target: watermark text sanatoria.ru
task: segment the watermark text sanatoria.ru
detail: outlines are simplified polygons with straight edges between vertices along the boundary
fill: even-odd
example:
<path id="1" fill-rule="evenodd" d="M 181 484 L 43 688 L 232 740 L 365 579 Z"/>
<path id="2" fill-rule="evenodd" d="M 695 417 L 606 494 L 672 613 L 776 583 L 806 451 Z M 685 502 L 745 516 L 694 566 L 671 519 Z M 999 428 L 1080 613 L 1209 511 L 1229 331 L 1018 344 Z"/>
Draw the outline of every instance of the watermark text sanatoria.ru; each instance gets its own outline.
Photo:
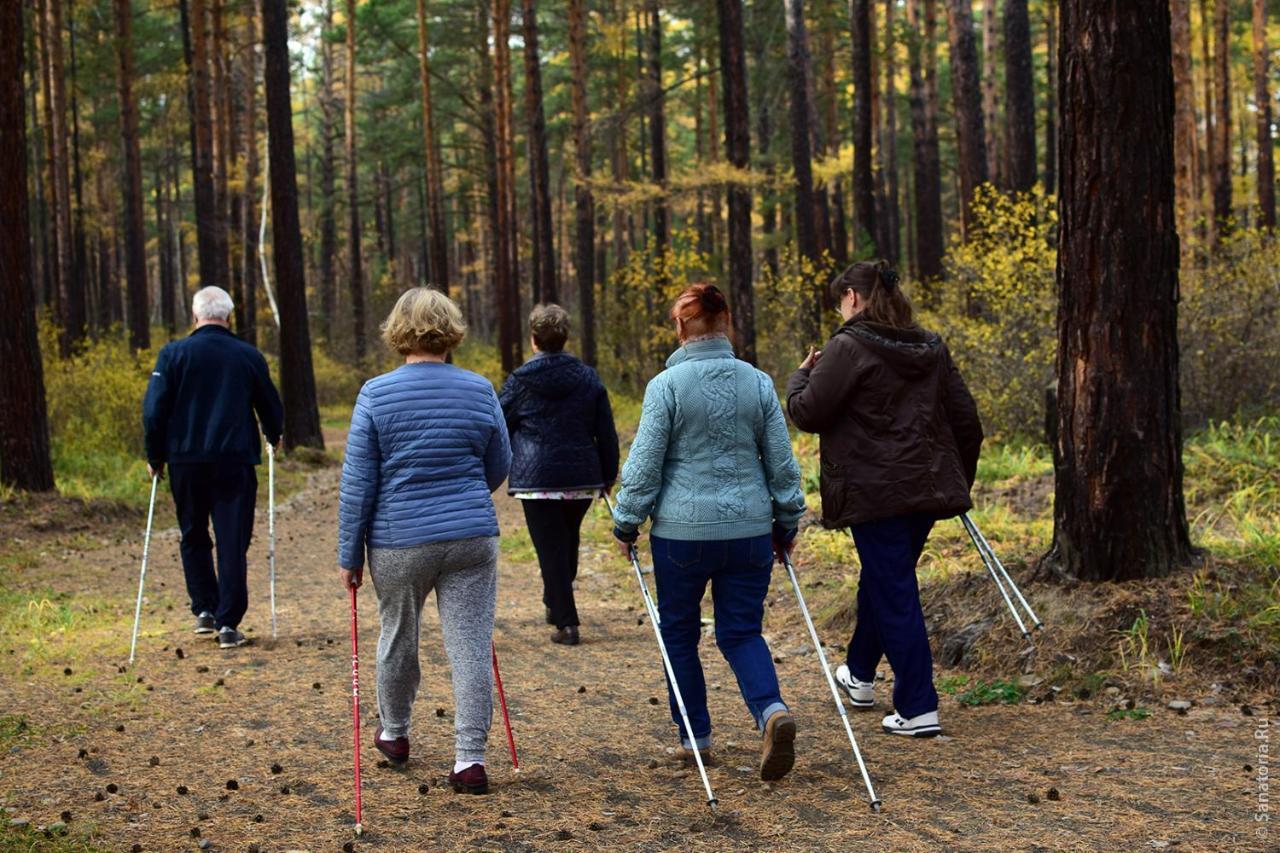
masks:
<path id="1" fill-rule="evenodd" d="M 1256 802 L 1254 819 L 1257 825 L 1256 834 L 1259 839 L 1266 839 L 1269 833 L 1270 807 L 1269 785 L 1270 781 L 1270 719 L 1263 715 L 1258 720 L 1254 733 L 1256 744 Z"/>

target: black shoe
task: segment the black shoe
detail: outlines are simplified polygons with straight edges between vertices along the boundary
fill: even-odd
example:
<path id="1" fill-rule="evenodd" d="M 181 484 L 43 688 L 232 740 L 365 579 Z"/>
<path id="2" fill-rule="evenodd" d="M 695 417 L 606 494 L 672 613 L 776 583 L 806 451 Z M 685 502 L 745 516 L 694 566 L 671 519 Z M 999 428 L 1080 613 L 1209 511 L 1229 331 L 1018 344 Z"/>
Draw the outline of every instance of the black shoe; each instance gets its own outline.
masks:
<path id="1" fill-rule="evenodd" d="M 248 643 L 248 638 L 242 633 L 235 628 L 225 627 L 218 632 L 218 641 L 220 649 L 227 649 L 239 647 Z"/>
<path id="2" fill-rule="evenodd" d="M 551 635 L 551 640 L 553 643 L 567 645 L 578 645 L 580 641 L 579 634 L 579 630 L 577 626 L 567 626 L 561 628 Z"/>
<path id="3" fill-rule="evenodd" d="M 194 630 L 194 634 L 211 634 L 215 632 L 214 616 L 209 611 L 202 611 L 196 618 Z"/>

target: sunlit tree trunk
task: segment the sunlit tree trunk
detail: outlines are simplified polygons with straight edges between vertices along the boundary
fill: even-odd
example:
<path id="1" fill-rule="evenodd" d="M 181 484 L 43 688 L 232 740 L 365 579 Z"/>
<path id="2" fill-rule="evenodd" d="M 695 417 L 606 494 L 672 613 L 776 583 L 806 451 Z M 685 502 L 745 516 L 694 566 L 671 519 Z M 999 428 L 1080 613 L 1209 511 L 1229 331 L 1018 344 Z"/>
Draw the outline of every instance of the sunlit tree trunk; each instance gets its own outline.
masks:
<path id="1" fill-rule="evenodd" d="M 731 165 L 745 173 L 750 169 L 749 110 L 748 106 L 742 0 L 717 0 L 721 69 L 724 92 L 725 146 L 726 156 Z M 736 182 L 728 191 L 729 274 L 737 350 L 740 357 L 753 364 L 757 361 L 754 319 L 754 296 L 752 286 L 751 211 L 752 203 L 751 190 Z"/>
<path id="2" fill-rule="evenodd" d="M 1174 205 L 1174 94 L 1168 0 L 1062 0 L 1062 184 L 1058 272 L 1058 435 L 1055 449 L 1054 544 L 1049 559 L 1065 576 L 1089 580 L 1121 580 L 1168 575 L 1191 554 L 1182 488 L 1182 442 L 1178 376 L 1177 307 L 1179 254 Z"/>
<path id="3" fill-rule="evenodd" d="M 1056 193 L 1057 157 L 1057 110 L 1058 64 L 1059 45 L 1057 35 L 1057 2 L 1048 2 L 1044 5 L 1046 40 L 1046 57 L 1045 61 L 1047 82 L 1045 99 L 1044 160 L 1043 181 L 1045 192 L 1051 194 Z"/>
<path id="4" fill-rule="evenodd" d="M 1175 188 L 1180 226 L 1179 231 L 1184 238 L 1190 235 L 1190 224 L 1196 220 L 1198 209 L 1198 151 L 1194 85 L 1192 72 L 1190 11 L 1189 0 L 1170 0 L 1172 61 L 1175 90 Z"/>
<path id="5" fill-rule="evenodd" d="M 26 165 L 26 114 L 23 89 L 23 4 L 0 2 L 0 151 L 8 152 L 0 160 L 0 223 L 0 314 L 0 450 L 0 483 L 26 491 L 47 491 L 54 488 L 42 364 L 37 335 Z"/>
<path id="6" fill-rule="evenodd" d="M 266 103 L 273 253 L 280 318 L 280 364 L 281 388 L 284 407 L 284 441 L 287 448 L 302 446 L 320 449 L 324 447 L 317 404 L 306 303 L 304 258 L 298 208 L 290 84 L 287 0 L 262 0 L 263 31 L 265 59 L 264 76 Z"/>

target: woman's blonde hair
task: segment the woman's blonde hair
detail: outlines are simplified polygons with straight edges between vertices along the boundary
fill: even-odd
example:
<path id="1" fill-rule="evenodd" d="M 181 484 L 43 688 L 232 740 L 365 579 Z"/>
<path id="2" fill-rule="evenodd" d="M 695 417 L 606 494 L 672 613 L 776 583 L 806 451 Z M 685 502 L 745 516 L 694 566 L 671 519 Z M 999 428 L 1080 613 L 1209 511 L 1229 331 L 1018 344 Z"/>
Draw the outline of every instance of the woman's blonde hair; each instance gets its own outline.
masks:
<path id="1" fill-rule="evenodd" d="M 443 355 L 457 347 L 465 337 L 466 327 L 461 311 L 449 297 L 440 291 L 426 287 L 416 287 L 403 292 L 381 328 L 382 339 L 388 347 L 401 355 L 424 352 L 435 355 Z"/>

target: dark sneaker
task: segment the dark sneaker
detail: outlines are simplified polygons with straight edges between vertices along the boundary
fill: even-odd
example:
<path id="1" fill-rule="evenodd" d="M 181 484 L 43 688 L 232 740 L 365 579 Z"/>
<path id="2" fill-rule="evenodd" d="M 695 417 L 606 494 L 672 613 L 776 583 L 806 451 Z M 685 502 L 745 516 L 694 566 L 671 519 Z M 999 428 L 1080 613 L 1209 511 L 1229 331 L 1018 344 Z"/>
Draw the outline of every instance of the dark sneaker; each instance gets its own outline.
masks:
<path id="1" fill-rule="evenodd" d="M 455 793 L 466 793 L 480 795 L 488 793 L 488 786 L 487 775 L 483 764 L 474 764 L 459 772 L 451 772 L 446 779 L 452 787 Z"/>
<path id="2" fill-rule="evenodd" d="M 220 649 L 229 649 L 238 647 L 248 643 L 248 638 L 242 633 L 236 629 L 228 627 L 224 627 L 218 633 L 218 641 Z"/>
<path id="3" fill-rule="evenodd" d="M 567 626 L 559 629 L 550 636 L 553 643 L 573 646 L 578 645 L 580 641 L 578 626 Z"/>
<path id="4" fill-rule="evenodd" d="M 207 611 L 202 611 L 196 618 L 194 630 L 194 634 L 211 634 L 215 632 L 215 626 L 213 614 Z"/>
<path id="5" fill-rule="evenodd" d="M 382 727 L 378 726 L 375 733 L 374 745 L 392 764 L 401 765 L 408 761 L 410 752 L 410 743 L 408 738 L 404 736 L 393 739 L 386 739 L 382 737 L 383 731 Z"/>
<path id="6" fill-rule="evenodd" d="M 784 777 L 793 767 L 795 758 L 794 743 L 796 732 L 796 724 L 790 714 L 783 710 L 773 714 L 766 723 L 763 738 L 762 756 L 760 766 L 760 776 L 763 781 L 776 781 Z"/>

